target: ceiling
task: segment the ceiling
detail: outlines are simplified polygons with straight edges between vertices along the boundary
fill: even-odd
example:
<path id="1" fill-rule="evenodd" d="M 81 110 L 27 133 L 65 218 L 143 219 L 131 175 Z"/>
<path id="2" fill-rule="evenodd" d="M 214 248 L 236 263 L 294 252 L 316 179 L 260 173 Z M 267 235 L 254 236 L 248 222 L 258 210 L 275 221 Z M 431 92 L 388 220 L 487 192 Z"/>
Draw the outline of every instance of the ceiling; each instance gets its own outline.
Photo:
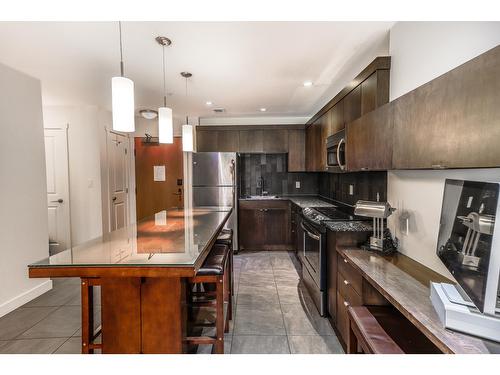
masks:
<path id="1" fill-rule="evenodd" d="M 392 22 L 122 22 L 125 75 L 135 81 L 135 97 L 137 109 L 161 106 L 163 94 L 161 48 L 153 39 L 159 35 L 168 36 L 173 42 L 167 50 L 167 76 L 168 104 L 173 108 L 175 117 L 192 116 L 196 117 L 221 116 L 212 112 L 214 107 L 226 108 L 225 116 L 310 116 L 338 91 L 335 85 L 355 58 L 372 46 L 386 39 Z M 41 79 L 44 105 L 63 105 L 86 104 L 110 108 L 111 104 L 110 78 L 119 74 L 118 22 L 0 22 L 0 62 Z M 180 71 L 190 71 L 193 75 L 188 84 L 188 97 L 185 96 L 185 81 L 180 75 Z M 311 87 L 302 86 L 307 79 L 315 84 Z M 214 106 L 205 105 L 210 100 Z M 267 112 L 259 111 L 264 106 Z"/>

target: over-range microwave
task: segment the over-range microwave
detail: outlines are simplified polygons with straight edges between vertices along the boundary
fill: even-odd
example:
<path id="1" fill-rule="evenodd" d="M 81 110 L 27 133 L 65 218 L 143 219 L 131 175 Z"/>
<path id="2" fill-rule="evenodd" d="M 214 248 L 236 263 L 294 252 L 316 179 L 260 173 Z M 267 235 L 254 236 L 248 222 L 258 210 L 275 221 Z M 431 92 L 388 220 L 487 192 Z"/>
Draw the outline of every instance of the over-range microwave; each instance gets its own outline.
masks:
<path id="1" fill-rule="evenodd" d="M 346 159 L 345 155 L 346 147 L 345 134 L 345 130 L 342 130 L 328 137 L 326 142 L 327 156 L 327 172 L 341 172 L 345 171 L 346 167 Z"/>

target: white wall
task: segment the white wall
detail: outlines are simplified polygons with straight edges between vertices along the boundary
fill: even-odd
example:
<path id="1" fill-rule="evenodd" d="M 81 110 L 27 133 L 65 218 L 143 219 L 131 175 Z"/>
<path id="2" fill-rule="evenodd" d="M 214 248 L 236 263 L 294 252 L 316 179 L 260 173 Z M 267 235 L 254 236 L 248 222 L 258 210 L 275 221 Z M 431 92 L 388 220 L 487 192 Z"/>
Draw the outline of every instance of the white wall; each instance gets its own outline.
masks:
<path id="1" fill-rule="evenodd" d="M 390 33 L 390 53 L 391 57 L 390 96 L 392 100 L 494 47 L 500 43 L 500 22 L 400 22 L 393 26 Z M 445 178 L 500 181 L 500 169 L 471 169 L 467 170 L 429 171 L 388 171 L 388 201 L 399 210 L 389 219 L 389 226 L 392 232 L 397 235 L 401 242 L 400 251 L 429 267 L 447 276 L 451 276 L 436 255 L 438 229 Z M 409 236 L 400 230 L 399 217 L 406 209 L 410 214 L 410 227 Z"/>
<path id="2" fill-rule="evenodd" d="M 27 265 L 47 257 L 49 253 L 45 155 L 40 81 L 0 64 L 0 128 L 2 136 L 0 138 L 0 241 L 0 317 L 52 288 L 52 281 L 45 279 L 29 279 Z"/>

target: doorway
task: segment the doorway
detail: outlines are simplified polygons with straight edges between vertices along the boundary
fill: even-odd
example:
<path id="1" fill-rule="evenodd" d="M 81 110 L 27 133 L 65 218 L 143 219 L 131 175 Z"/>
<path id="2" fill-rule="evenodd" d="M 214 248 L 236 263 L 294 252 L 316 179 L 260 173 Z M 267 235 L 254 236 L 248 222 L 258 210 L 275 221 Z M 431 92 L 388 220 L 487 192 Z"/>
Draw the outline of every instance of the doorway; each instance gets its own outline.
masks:
<path id="1" fill-rule="evenodd" d="M 121 134 L 109 131 L 107 133 L 107 159 L 108 169 L 109 213 L 110 231 L 114 231 L 127 226 L 129 222 L 128 218 L 129 214 L 128 183 L 129 179 L 128 166 L 128 158 L 129 138 Z"/>
<path id="2" fill-rule="evenodd" d="M 157 138 L 151 138 L 135 137 L 135 165 L 136 187 L 136 203 L 137 221 L 145 218 L 165 209 L 183 207 L 183 162 L 182 141 L 182 137 L 174 137 L 174 144 L 159 144 Z"/>
<path id="3" fill-rule="evenodd" d="M 63 128 L 45 128 L 44 132 L 46 167 L 47 195 L 49 242 L 49 254 L 54 255 L 71 247 L 70 203 L 69 196 L 68 144 L 67 135 L 67 126 Z"/>

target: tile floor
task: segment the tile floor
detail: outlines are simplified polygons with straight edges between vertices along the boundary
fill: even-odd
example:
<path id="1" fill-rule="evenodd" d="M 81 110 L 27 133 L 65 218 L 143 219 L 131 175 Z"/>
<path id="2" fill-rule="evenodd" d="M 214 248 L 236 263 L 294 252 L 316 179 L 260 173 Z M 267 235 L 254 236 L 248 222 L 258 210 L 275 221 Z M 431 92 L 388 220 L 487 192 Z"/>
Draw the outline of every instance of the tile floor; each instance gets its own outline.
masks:
<path id="1" fill-rule="evenodd" d="M 225 352 L 234 354 L 257 353 L 315 353 L 320 354 L 344 352 L 328 321 L 320 317 L 310 297 L 300 281 L 298 271 L 300 266 L 292 253 L 282 252 L 261 252 L 247 253 L 243 252 L 234 257 L 235 289 L 235 312 L 230 331 L 225 337 Z M 0 353 L 80 353 L 80 296 L 79 279 L 56 279 L 52 290 L 5 316 L 0 319 Z M 197 353 L 210 353 L 211 347 L 200 346 Z M 96 309 L 95 324 L 99 325 L 99 305 Z M 96 298 L 97 306 L 100 301 Z"/>

